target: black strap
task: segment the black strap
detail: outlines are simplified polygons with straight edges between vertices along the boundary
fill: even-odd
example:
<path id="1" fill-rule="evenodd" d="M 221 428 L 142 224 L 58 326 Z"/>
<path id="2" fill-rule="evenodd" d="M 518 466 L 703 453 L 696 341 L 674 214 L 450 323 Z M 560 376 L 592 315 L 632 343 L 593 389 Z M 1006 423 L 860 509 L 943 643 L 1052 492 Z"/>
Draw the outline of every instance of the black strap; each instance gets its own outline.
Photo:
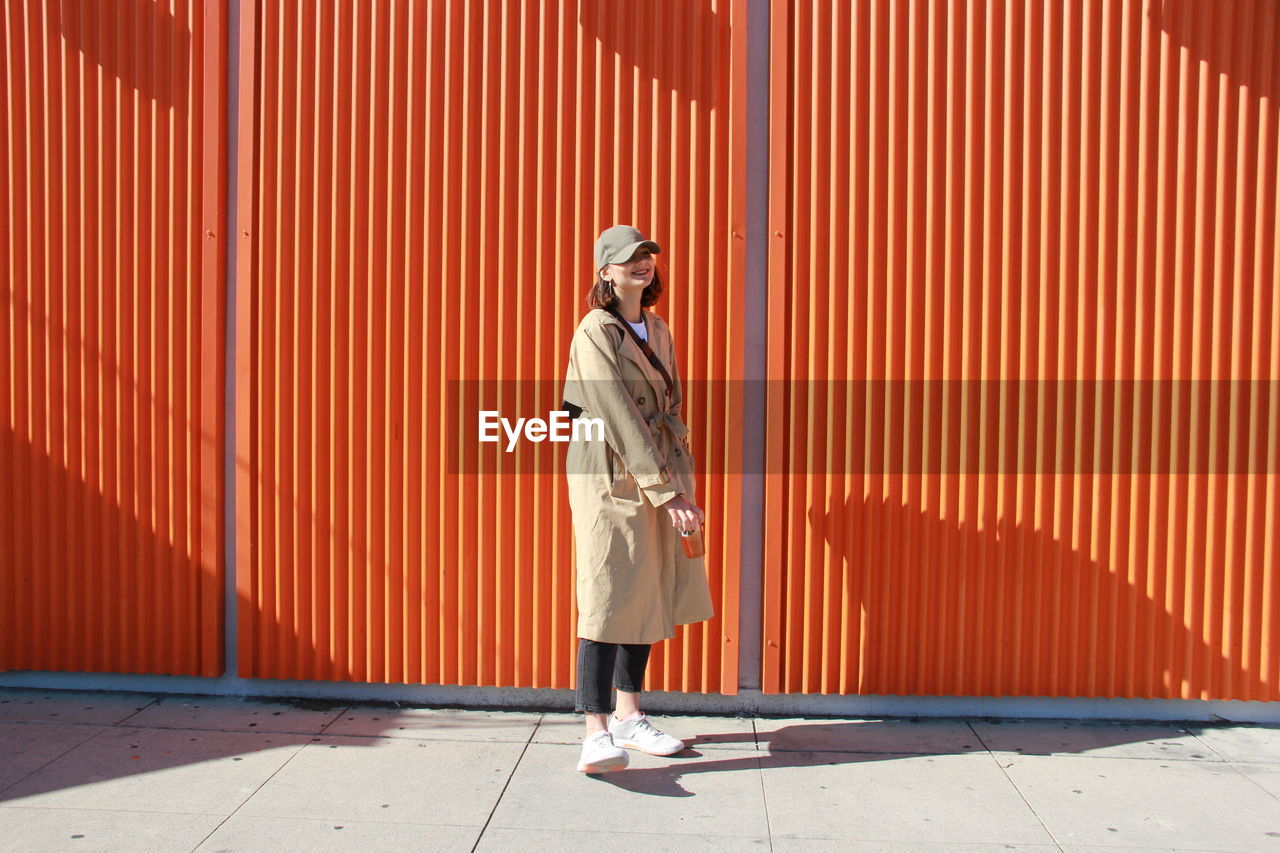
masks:
<path id="1" fill-rule="evenodd" d="M 639 346 L 651 364 L 662 376 L 666 384 L 666 390 L 669 397 L 672 393 L 674 386 L 672 379 L 656 354 L 649 345 L 614 308 L 609 307 L 605 309 L 622 323 L 625 330 L 630 333 L 633 339 Z"/>

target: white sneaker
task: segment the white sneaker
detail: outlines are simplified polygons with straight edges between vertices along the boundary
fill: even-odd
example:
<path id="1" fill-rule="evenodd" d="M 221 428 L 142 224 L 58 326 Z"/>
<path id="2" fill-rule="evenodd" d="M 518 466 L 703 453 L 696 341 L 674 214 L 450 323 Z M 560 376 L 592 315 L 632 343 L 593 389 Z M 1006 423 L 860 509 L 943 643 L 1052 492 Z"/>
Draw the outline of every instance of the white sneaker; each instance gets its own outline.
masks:
<path id="1" fill-rule="evenodd" d="M 602 773 L 625 768 L 629 763 L 629 755 L 615 744 L 609 731 L 601 731 L 588 736 L 584 741 L 578 771 L 586 773 Z"/>
<path id="2" fill-rule="evenodd" d="M 684 742 L 662 732 L 654 727 L 642 711 L 624 720 L 619 720 L 611 713 L 609 721 L 609 730 L 616 745 L 621 747 L 638 749 L 653 755 L 664 756 L 672 755 L 686 748 Z"/>

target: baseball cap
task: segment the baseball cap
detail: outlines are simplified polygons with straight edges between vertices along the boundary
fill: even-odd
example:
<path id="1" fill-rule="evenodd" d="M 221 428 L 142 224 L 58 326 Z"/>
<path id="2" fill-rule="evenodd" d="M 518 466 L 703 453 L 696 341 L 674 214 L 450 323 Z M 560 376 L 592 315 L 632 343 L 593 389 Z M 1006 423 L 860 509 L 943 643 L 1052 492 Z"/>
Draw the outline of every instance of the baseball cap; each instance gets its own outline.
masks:
<path id="1" fill-rule="evenodd" d="M 597 270 L 611 263 L 623 263 L 630 260 L 639 248 L 644 247 L 656 254 L 661 252 L 661 248 L 656 242 L 649 240 L 637 229 L 628 225 L 615 225 L 602 232 L 596 242 L 594 251 Z"/>

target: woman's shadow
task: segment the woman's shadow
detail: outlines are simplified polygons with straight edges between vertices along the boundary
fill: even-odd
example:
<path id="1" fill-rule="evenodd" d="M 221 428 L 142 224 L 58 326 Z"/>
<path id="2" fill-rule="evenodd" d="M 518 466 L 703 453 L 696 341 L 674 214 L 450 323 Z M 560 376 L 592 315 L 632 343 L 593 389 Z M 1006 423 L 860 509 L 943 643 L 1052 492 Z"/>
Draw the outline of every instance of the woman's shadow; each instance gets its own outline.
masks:
<path id="1" fill-rule="evenodd" d="M 881 719 L 816 721 L 772 727 L 768 718 L 757 718 L 757 733 L 720 733 L 699 735 L 686 741 L 689 745 L 663 766 L 631 768 L 591 777 L 631 792 L 664 797 L 690 797 L 696 795 L 682 784 L 683 777 L 699 774 L 852 764 L 951 755 L 981 754 L 997 747 L 989 747 L 961 720 Z M 1105 722 L 1094 723 L 1041 721 L 1054 727 L 1052 733 L 1028 732 L 1024 741 L 1034 746 L 1012 750 L 1021 755 L 1079 754 L 1121 745 L 1150 741 L 1150 728 L 1134 730 Z M 740 742 L 743 750 L 758 749 L 758 755 L 746 756 L 734 749 L 730 757 L 715 757 L 723 746 Z M 1061 730 L 1062 725 L 1090 725 L 1086 735 L 1075 741 Z M 714 743 L 715 747 L 698 749 Z"/>
<path id="2" fill-rule="evenodd" d="M 852 722 L 816 722 L 799 725 L 786 725 L 770 732 L 705 734 L 686 739 L 686 748 L 669 759 L 671 763 L 660 767 L 631 768 L 591 777 L 635 793 L 671 797 L 690 797 L 696 795 L 681 784 L 682 777 L 697 774 L 877 761 L 901 757 L 901 753 L 876 755 L 868 752 L 839 751 L 831 748 L 831 744 L 863 742 L 863 749 L 870 749 L 879 720 Z M 760 749 L 759 756 L 743 756 L 735 750 L 732 757 L 716 758 L 717 748 L 698 750 L 699 745 L 714 744 L 718 747 L 741 742 L 743 750 Z M 820 751 L 812 748 L 820 743 L 827 747 Z"/>

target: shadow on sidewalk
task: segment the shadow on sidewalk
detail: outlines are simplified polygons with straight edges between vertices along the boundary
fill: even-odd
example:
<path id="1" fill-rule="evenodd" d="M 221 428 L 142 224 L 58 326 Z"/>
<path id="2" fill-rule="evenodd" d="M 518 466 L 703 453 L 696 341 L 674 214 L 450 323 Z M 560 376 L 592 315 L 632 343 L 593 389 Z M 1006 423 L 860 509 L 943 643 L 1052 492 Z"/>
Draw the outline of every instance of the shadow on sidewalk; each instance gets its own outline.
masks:
<path id="1" fill-rule="evenodd" d="M 690 740 L 690 746 L 670 759 L 674 762 L 664 767 L 633 768 L 589 777 L 635 793 L 668 797 L 690 797 L 696 795 L 680 784 L 680 778 L 694 774 L 849 764 L 948 755 L 984 754 L 989 749 L 976 734 L 970 733 L 960 749 L 921 751 L 906 749 L 888 751 L 878 744 L 878 730 L 887 725 L 896 727 L 904 721 L 871 719 L 863 721 L 841 721 L 792 724 L 759 733 L 760 746 L 769 745 L 759 756 L 702 760 L 714 755 L 714 751 L 697 749 L 698 744 L 715 743 L 751 742 L 751 736 L 739 733 L 702 735 Z M 1123 723 L 1112 728 L 1107 721 L 1036 720 L 1047 724 L 1060 723 L 1065 726 L 1090 725 L 1089 752 L 1108 747 L 1149 742 L 1150 736 L 1135 737 Z M 1062 742 L 1061 748 L 1034 753 L 1018 749 L 1017 754 L 1078 755 L 1086 750 Z M 1171 735 L 1178 731 L 1172 724 L 1138 723 L 1144 727 L 1168 725 Z M 1197 729 L 1178 724 L 1187 734 L 1178 737 L 1190 737 Z M 767 726 L 769 720 L 761 718 L 758 723 Z M 901 743 L 901 737 L 895 732 L 893 740 Z"/>
<path id="2" fill-rule="evenodd" d="M 284 763 L 303 746 L 372 747 L 391 741 L 423 747 L 423 760 L 430 761 L 432 741 L 471 742 L 480 747 L 495 741 L 516 742 L 527 735 L 519 730 L 536 725 L 540 712 L 499 713 L 445 708 L 387 707 L 380 704 L 352 705 L 346 701 L 278 698 L 257 700 L 221 696 L 128 694 L 0 688 L 0 805 L 76 788 L 111 783 L 149 774 L 187 768 L 187 772 L 171 776 L 172 784 L 180 787 L 206 780 L 226 779 L 230 768 L 216 766 L 224 762 L 241 762 L 244 773 L 261 775 L 261 764 Z M 105 788 L 99 800 L 125 800 L 134 786 Z M 262 754 L 282 750 L 274 759 Z M 515 729 L 515 734 L 499 733 L 499 729 Z"/>

